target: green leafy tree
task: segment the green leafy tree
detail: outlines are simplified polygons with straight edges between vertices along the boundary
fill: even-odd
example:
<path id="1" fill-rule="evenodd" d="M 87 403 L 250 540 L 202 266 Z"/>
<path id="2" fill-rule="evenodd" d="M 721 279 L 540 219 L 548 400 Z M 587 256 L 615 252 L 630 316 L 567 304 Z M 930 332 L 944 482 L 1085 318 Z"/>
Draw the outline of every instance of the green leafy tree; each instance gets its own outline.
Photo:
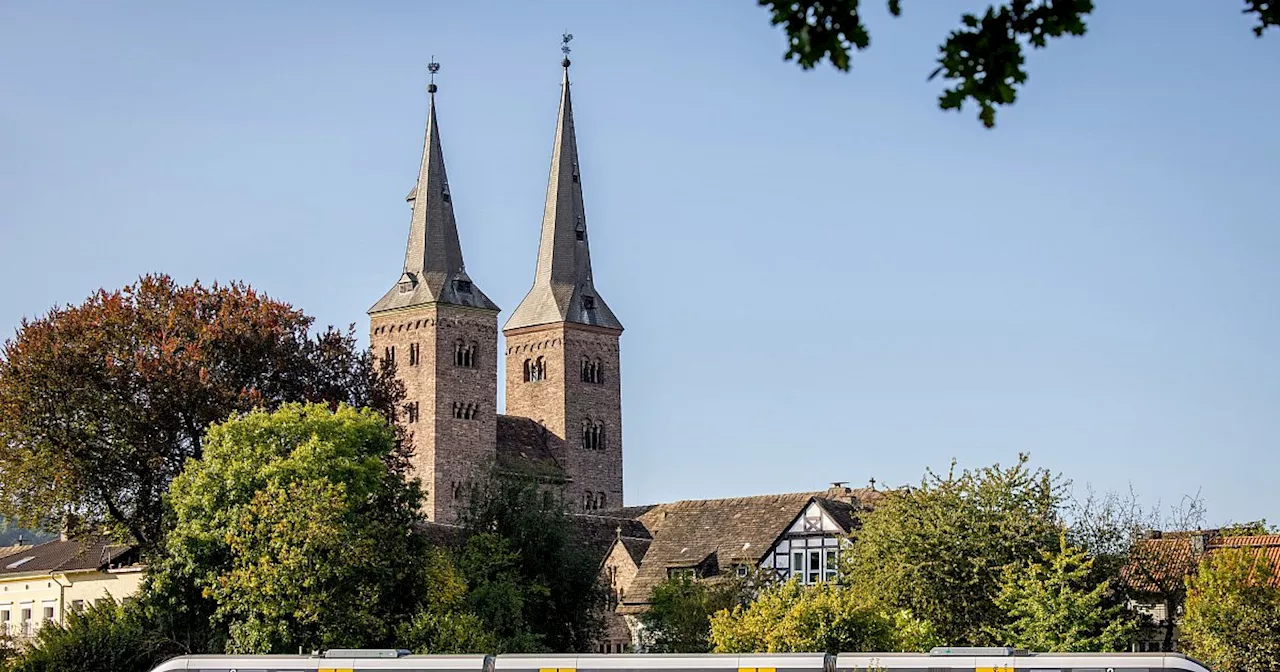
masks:
<path id="1" fill-rule="evenodd" d="M 711 651 L 710 620 L 712 615 L 748 602 L 747 587 L 744 582 L 735 578 L 717 581 L 697 580 L 684 576 L 670 578 L 654 587 L 650 600 L 649 609 L 639 616 L 645 632 L 649 651 L 656 653 L 705 653 Z"/>
<path id="2" fill-rule="evenodd" d="M 211 427 L 205 440 L 202 460 L 191 460 L 173 483 L 168 498 L 174 522 L 146 589 L 152 614 L 186 613 L 188 623 L 206 620 L 226 632 L 226 650 L 244 654 L 392 644 L 394 626 L 415 607 L 422 582 L 415 564 L 426 550 L 410 528 L 422 496 L 415 484 L 407 484 L 386 462 L 395 449 L 394 433 L 381 416 L 369 409 L 288 404 L 273 412 L 255 411 Z"/>
<path id="3" fill-rule="evenodd" d="M 91 523 L 106 521 L 120 526 L 140 544 L 151 548 L 161 536 L 164 491 L 189 458 L 200 458 L 205 429 L 237 412 L 301 401 L 376 407 L 390 416 L 402 391 L 389 371 L 382 371 L 367 352 L 357 350 L 353 332 L 326 331 L 311 337 L 312 318 L 243 284 L 180 286 L 166 276 L 147 276 L 120 291 L 100 291 L 80 305 L 56 308 L 37 320 L 24 320 L 14 338 L 5 342 L 0 360 L 0 513 L 25 526 L 55 524 L 69 510 Z"/>
<path id="4" fill-rule="evenodd" d="M 939 48 L 938 66 L 929 79 L 941 75 L 950 85 L 938 99 L 943 110 L 960 110 L 967 100 L 977 105 L 981 122 L 989 128 L 995 125 L 996 107 L 1015 103 L 1018 88 L 1028 80 L 1024 65 L 1025 46 L 1044 48 L 1052 38 L 1084 35 L 1087 28 L 1085 20 L 1094 8 L 1094 0 L 1015 0 L 992 4 L 982 14 L 962 14 L 961 27 L 951 33 Z M 851 52 L 868 48 L 871 40 L 863 20 L 861 0 L 758 0 L 758 5 L 769 8 L 773 24 L 782 26 L 790 44 L 784 58 L 796 60 L 803 69 L 811 69 L 825 59 L 842 72 L 851 69 Z M 1269 26 L 1280 26 L 1280 4 L 1271 0 L 1243 0 L 1244 12 L 1256 16 L 1255 35 L 1261 37 Z M 896 17 L 902 14 L 901 0 L 886 0 L 890 14 Z"/>
<path id="5" fill-rule="evenodd" d="M 766 587 L 754 602 L 718 612 L 711 617 L 711 640 L 717 653 L 794 652 L 923 651 L 939 643 L 933 627 L 902 610 L 887 612 L 850 587 L 831 582 L 805 587 L 791 581 Z"/>
<path id="6" fill-rule="evenodd" d="M 423 583 L 422 600 L 416 612 L 396 628 L 397 645 L 420 654 L 447 654 L 484 653 L 496 650 L 497 644 L 494 637 L 481 619 L 468 610 L 468 586 L 462 574 L 457 568 L 450 554 L 443 549 L 432 548 L 427 551 L 422 563 Z"/>
<path id="7" fill-rule="evenodd" d="M 603 627 L 602 610 L 608 592 L 598 579 L 599 558 L 578 540 L 564 501 L 531 480 L 495 477 L 473 489 L 469 501 L 459 517 L 469 534 L 459 563 L 470 590 L 469 607 L 499 638 L 499 651 L 539 651 L 577 652 L 590 651 Z"/>
<path id="8" fill-rule="evenodd" d="M 1077 652 L 1108 652 L 1124 650 L 1131 641 L 1136 630 L 1135 622 L 1122 605 L 1107 605 L 1111 586 L 1110 581 L 1094 582 L 1093 561 L 1083 550 L 1069 546 L 1064 535 L 1056 552 L 1042 552 L 1042 561 L 1006 567 L 1002 589 L 995 601 L 996 606 L 1007 613 L 1009 622 L 993 634 L 1003 644 L 1034 651 Z"/>
<path id="9" fill-rule="evenodd" d="M 1259 519 L 1259 520 L 1237 523 L 1228 524 L 1219 529 L 1218 534 L 1223 537 L 1239 537 L 1269 535 L 1278 534 L 1278 528 L 1273 525 L 1269 525 L 1266 519 Z"/>
<path id="10" fill-rule="evenodd" d="M 1280 669 L 1280 586 L 1276 585 L 1275 569 L 1258 549 L 1229 548 L 1215 551 L 1205 558 L 1194 575 L 1187 579 L 1188 586 L 1185 613 L 1181 626 L 1183 649 L 1217 672 L 1274 672 Z"/>
<path id="11" fill-rule="evenodd" d="M 144 672 L 174 653 L 169 644 L 155 635 L 138 609 L 128 602 L 122 604 L 108 598 L 87 607 L 84 612 L 68 614 L 66 624 L 48 624 L 40 629 L 33 643 L 24 648 L 4 669 L 8 672 Z"/>
<path id="12" fill-rule="evenodd" d="M 863 526 L 849 552 L 842 556 L 842 575 L 859 594 L 871 597 L 887 611 L 906 610 L 931 624 L 945 643 L 955 645 L 994 645 L 991 630 L 1004 622 L 1005 613 L 997 604 L 1005 566 L 1038 561 L 1043 550 L 1057 548 L 1062 528 L 1059 513 L 1064 484 L 1047 471 L 1030 469 L 1027 455 L 1020 455 L 1015 466 L 1004 468 L 999 465 L 957 473 L 954 466 L 944 477 L 929 471 L 918 487 L 888 492 L 863 519 Z"/>

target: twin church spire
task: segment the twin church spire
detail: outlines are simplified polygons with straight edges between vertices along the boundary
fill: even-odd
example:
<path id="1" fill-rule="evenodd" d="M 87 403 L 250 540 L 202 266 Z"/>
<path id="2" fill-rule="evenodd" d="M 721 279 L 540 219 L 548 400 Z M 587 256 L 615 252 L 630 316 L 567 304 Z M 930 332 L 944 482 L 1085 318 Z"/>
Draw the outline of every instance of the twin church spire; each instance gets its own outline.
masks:
<path id="1" fill-rule="evenodd" d="M 573 116 L 566 46 L 559 108 L 534 283 L 503 329 L 508 330 L 562 322 L 582 324 L 620 331 L 624 328 L 594 287 Z M 469 306 L 495 311 L 499 309 L 466 274 L 442 151 L 434 98 L 437 87 L 433 82 L 429 87 L 430 98 L 426 137 L 418 180 L 407 199 L 413 207 L 404 270 L 398 283 L 370 309 L 370 313 L 435 303 Z M 433 75 L 438 69 L 438 64 L 429 65 Z"/>
<path id="2" fill-rule="evenodd" d="M 435 103 L 436 86 L 433 79 L 440 66 L 433 61 L 429 66 L 433 81 L 429 86 L 429 107 L 426 133 L 418 180 L 406 199 L 412 207 L 411 222 L 403 272 L 397 284 L 370 309 L 369 313 L 434 303 L 468 306 L 495 311 L 500 310 L 471 280 L 465 269 L 440 138 Z"/>

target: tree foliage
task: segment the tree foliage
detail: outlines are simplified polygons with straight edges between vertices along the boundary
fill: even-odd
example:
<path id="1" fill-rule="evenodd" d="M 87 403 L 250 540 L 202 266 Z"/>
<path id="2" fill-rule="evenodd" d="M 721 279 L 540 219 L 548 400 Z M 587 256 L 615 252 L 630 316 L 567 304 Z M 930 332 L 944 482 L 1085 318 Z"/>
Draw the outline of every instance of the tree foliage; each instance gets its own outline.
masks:
<path id="1" fill-rule="evenodd" d="M 388 371 L 375 370 L 374 359 L 356 349 L 353 333 L 329 330 L 311 338 L 309 316 L 241 284 L 180 286 L 166 276 L 148 276 L 116 292 L 100 291 L 78 306 L 56 308 L 37 320 L 24 320 L 16 336 L 5 342 L 0 360 L 0 511 L 23 525 L 49 524 L 70 510 L 92 522 L 105 519 L 121 526 L 138 542 L 149 547 L 160 538 L 163 493 L 188 459 L 202 456 L 202 437 L 210 424 L 255 407 L 273 408 L 287 402 L 306 401 L 371 406 L 391 414 L 400 390 Z"/>
<path id="2" fill-rule="evenodd" d="M 966 13 L 961 16 L 961 27 L 951 33 L 939 48 L 938 66 L 929 79 L 941 75 L 950 85 L 939 98 L 940 109 L 959 111 L 967 100 L 978 106 L 980 121 L 988 128 L 994 127 L 996 107 L 1014 104 L 1019 88 L 1028 78 L 1024 65 L 1024 47 L 1046 48 L 1051 38 L 1085 35 L 1087 18 L 1095 8 L 1093 0 L 1011 0 L 990 5 L 981 15 Z M 871 39 L 863 20 L 861 0 L 758 0 L 758 4 L 770 9 L 772 24 L 782 26 L 789 43 L 784 58 L 796 60 L 803 69 L 811 69 L 825 59 L 842 72 L 851 69 L 851 52 L 868 48 Z M 1255 35 L 1261 37 L 1269 26 L 1280 26 L 1280 4 L 1272 0 L 1244 0 L 1244 13 L 1256 16 Z M 901 0 L 886 0 L 891 16 L 901 16 Z"/>
<path id="3" fill-rule="evenodd" d="M 26 647 L 4 669 L 8 672 L 62 672 L 73 670 L 80 672 L 145 672 L 174 653 L 168 643 L 156 636 L 133 603 L 118 603 L 109 597 L 88 607 L 82 613 L 69 613 L 65 624 L 52 623 L 42 626 L 33 643 Z"/>
<path id="4" fill-rule="evenodd" d="M 1276 586 L 1274 568 L 1257 549 L 1229 548 L 1215 551 L 1205 558 L 1194 575 L 1189 578 L 1185 614 L 1181 627 L 1184 650 L 1218 672 L 1274 672 L 1280 669 L 1280 587 Z"/>
<path id="5" fill-rule="evenodd" d="M 1008 623 L 996 629 L 995 637 L 1003 644 L 1033 651 L 1076 652 L 1111 652 L 1124 650 L 1131 641 L 1136 629 L 1134 620 L 1121 604 L 1109 604 L 1110 580 L 1095 581 L 1092 559 L 1081 549 L 1069 546 L 1064 535 L 1056 552 L 1042 551 L 1042 561 L 1015 565 L 1006 568 L 1000 593 L 995 600 L 996 606 L 1007 614 Z"/>
<path id="6" fill-rule="evenodd" d="M 711 617 L 718 612 L 750 602 L 746 582 L 735 578 L 713 582 L 680 576 L 670 578 L 654 587 L 648 610 L 640 615 L 648 650 L 655 653 L 708 653 L 711 649 Z"/>
<path id="7" fill-rule="evenodd" d="M 467 582 L 448 551 L 438 548 L 429 548 L 421 561 L 423 582 L 421 603 L 415 613 L 396 628 L 397 645 L 419 654 L 447 654 L 486 653 L 496 650 L 498 646 L 494 636 L 481 619 L 469 610 Z"/>
<path id="8" fill-rule="evenodd" d="M 460 565 L 470 589 L 469 607 L 497 637 L 499 652 L 538 651 L 577 652 L 590 651 L 603 627 L 601 615 L 608 591 L 598 579 L 598 559 L 578 540 L 564 500 L 527 479 L 493 478 L 473 489 L 466 507 L 459 514 L 468 534 Z"/>
<path id="9" fill-rule="evenodd" d="M 195 621 L 205 618 L 226 632 L 227 650 L 246 654 L 392 644 L 394 625 L 415 605 L 414 587 L 420 586 L 414 567 L 424 548 L 409 529 L 422 496 L 415 484 L 408 484 L 385 462 L 395 449 L 394 433 L 381 416 L 368 409 L 289 404 L 273 412 L 254 411 L 210 428 L 201 461 L 192 460 L 172 484 L 169 499 L 174 525 L 166 537 L 162 557 L 153 565 L 148 588 L 157 611 L 189 612 Z"/>
<path id="10" fill-rule="evenodd" d="M 954 466 L 944 477 L 929 471 L 918 487 L 889 492 L 864 519 L 862 528 L 848 553 L 842 556 L 842 573 L 858 594 L 868 596 L 888 612 L 906 610 L 931 624 L 944 642 L 994 646 L 992 631 L 1003 623 L 1005 614 L 995 601 L 1001 590 L 1004 567 L 1041 560 L 1041 550 L 1056 548 L 1061 534 L 1059 507 L 1063 498 L 1063 482 L 1046 471 L 1029 469 L 1026 455 L 1020 455 L 1016 464 L 1007 468 L 996 466 L 957 473 Z"/>
<path id="11" fill-rule="evenodd" d="M 711 617 L 711 640 L 717 653 L 778 652 L 795 652 L 924 651 L 940 642 L 930 625 L 913 617 L 905 610 L 887 612 L 853 588 L 831 582 L 805 587 L 793 581 L 766 587 L 754 602 L 718 612 Z"/>

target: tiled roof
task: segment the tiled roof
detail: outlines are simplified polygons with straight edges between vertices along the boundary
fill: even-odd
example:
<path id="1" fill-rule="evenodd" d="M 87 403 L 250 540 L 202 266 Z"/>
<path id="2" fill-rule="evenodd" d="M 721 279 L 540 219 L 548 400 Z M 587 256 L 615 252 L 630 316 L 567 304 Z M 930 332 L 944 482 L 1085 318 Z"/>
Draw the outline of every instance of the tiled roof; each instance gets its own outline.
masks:
<path id="1" fill-rule="evenodd" d="M 1125 567 L 1122 574 L 1130 587 L 1141 592 L 1160 592 L 1162 586 L 1167 589 L 1171 582 L 1180 582 L 1189 574 L 1195 571 L 1201 555 L 1195 548 L 1195 537 L 1199 536 L 1204 538 L 1204 553 L 1212 553 L 1223 548 L 1256 548 L 1277 572 L 1272 582 L 1280 585 L 1280 535 L 1239 536 L 1227 537 L 1220 536 L 1215 529 L 1206 531 L 1165 533 L 1161 537 L 1143 540 L 1135 551 L 1129 565 Z"/>
<path id="2" fill-rule="evenodd" d="M 757 563 L 772 547 L 775 541 L 810 501 L 817 498 L 839 519 L 853 525 L 852 515 L 855 508 L 824 491 L 709 500 L 692 500 L 656 505 L 637 515 L 653 536 L 637 575 L 628 590 L 627 604 L 636 607 L 646 602 L 654 587 L 667 578 L 668 569 L 674 567 L 701 567 L 714 572 L 737 563 Z M 861 501 L 874 500 L 879 494 L 867 490 L 853 490 L 844 495 Z"/>
<path id="3" fill-rule="evenodd" d="M 553 455 L 548 444 L 548 431 L 542 426 L 530 418 L 498 414 L 497 419 L 497 460 L 500 467 L 505 470 L 533 476 L 546 480 L 561 482 L 566 479 L 564 471 Z"/>
<path id="4" fill-rule="evenodd" d="M 630 556 L 632 560 L 637 566 L 641 565 L 646 554 L 653 540 L 649 539 L 643 539 L 623 537 L 620 541 Z"/>
<path id="5" fill-rule="evenodd" d="M 98 535 L 87 535 L 64 541 L 58 540 L 30 547 L 0 559 L 0 576 L 36 572 L 46 573 L 52 571 L 62 572 L 94 570 L 126 559 L 134 549 L 130 546 L 112 543 L 105 537 Z"/>
<path id="6" fill-rule="evenodd" d="M 17 544 L 13 545 L 0 547 L 0 558 L 16 553 L 22 550 L 32 548 L 32 545 L 28 544 Z"/>

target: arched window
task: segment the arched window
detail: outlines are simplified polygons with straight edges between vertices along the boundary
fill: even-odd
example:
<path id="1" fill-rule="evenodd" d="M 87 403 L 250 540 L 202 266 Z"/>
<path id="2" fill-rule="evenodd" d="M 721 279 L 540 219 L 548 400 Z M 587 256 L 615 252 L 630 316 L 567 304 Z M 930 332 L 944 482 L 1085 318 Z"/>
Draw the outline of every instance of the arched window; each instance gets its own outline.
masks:
<path id="1" fill-rule="evenodd" d="M 606 494 L 603 492 L 597 492 L 597 509 L 604 509 L 606 505 Z"/>
<path id="2" fill-rule="evenodd" d="M 585 356 L 581 361 L 580 367 L 581 369 L 581 381 L 598 384 L 603 382 L 603 362 L 598 358 L 593 360 Z"/>
<path id="3" fill-rule="evenodd" d="M 594 422 L 588 418 L 583 420 L 582 427 L 582 444 L 584 449 L 595 450 L 602 450 L 604 447 L 604 424 L 601 422 Z"/>
<path id="4" fill-rule="evenodd" d="M 530 381 L 540 381 L 546 379 L 546 362 L 544 357 L 540 356 L 532 362 Z"/>
<path id="5" fill-rule="evenodd" d="M 586 491 L 583 498 L 583 511 L 590 511 L 592 507 L 593 496 L 591 491 Z"/>
<path id="6" fill-rule="evenodd" d="M 526 382 L 532 382 L 532 362 L 529 358 L 523 361 L 523 380 Z"/>
<path id="7" fill-rule="evenodd" d="M 455 343 L 455 353 L 454 362 L 455 366 L 470 368 L 475 368 L 476 364 L 476 359 L 477 343 L 474 341 L 468 343 L 459 338 Z"/>

